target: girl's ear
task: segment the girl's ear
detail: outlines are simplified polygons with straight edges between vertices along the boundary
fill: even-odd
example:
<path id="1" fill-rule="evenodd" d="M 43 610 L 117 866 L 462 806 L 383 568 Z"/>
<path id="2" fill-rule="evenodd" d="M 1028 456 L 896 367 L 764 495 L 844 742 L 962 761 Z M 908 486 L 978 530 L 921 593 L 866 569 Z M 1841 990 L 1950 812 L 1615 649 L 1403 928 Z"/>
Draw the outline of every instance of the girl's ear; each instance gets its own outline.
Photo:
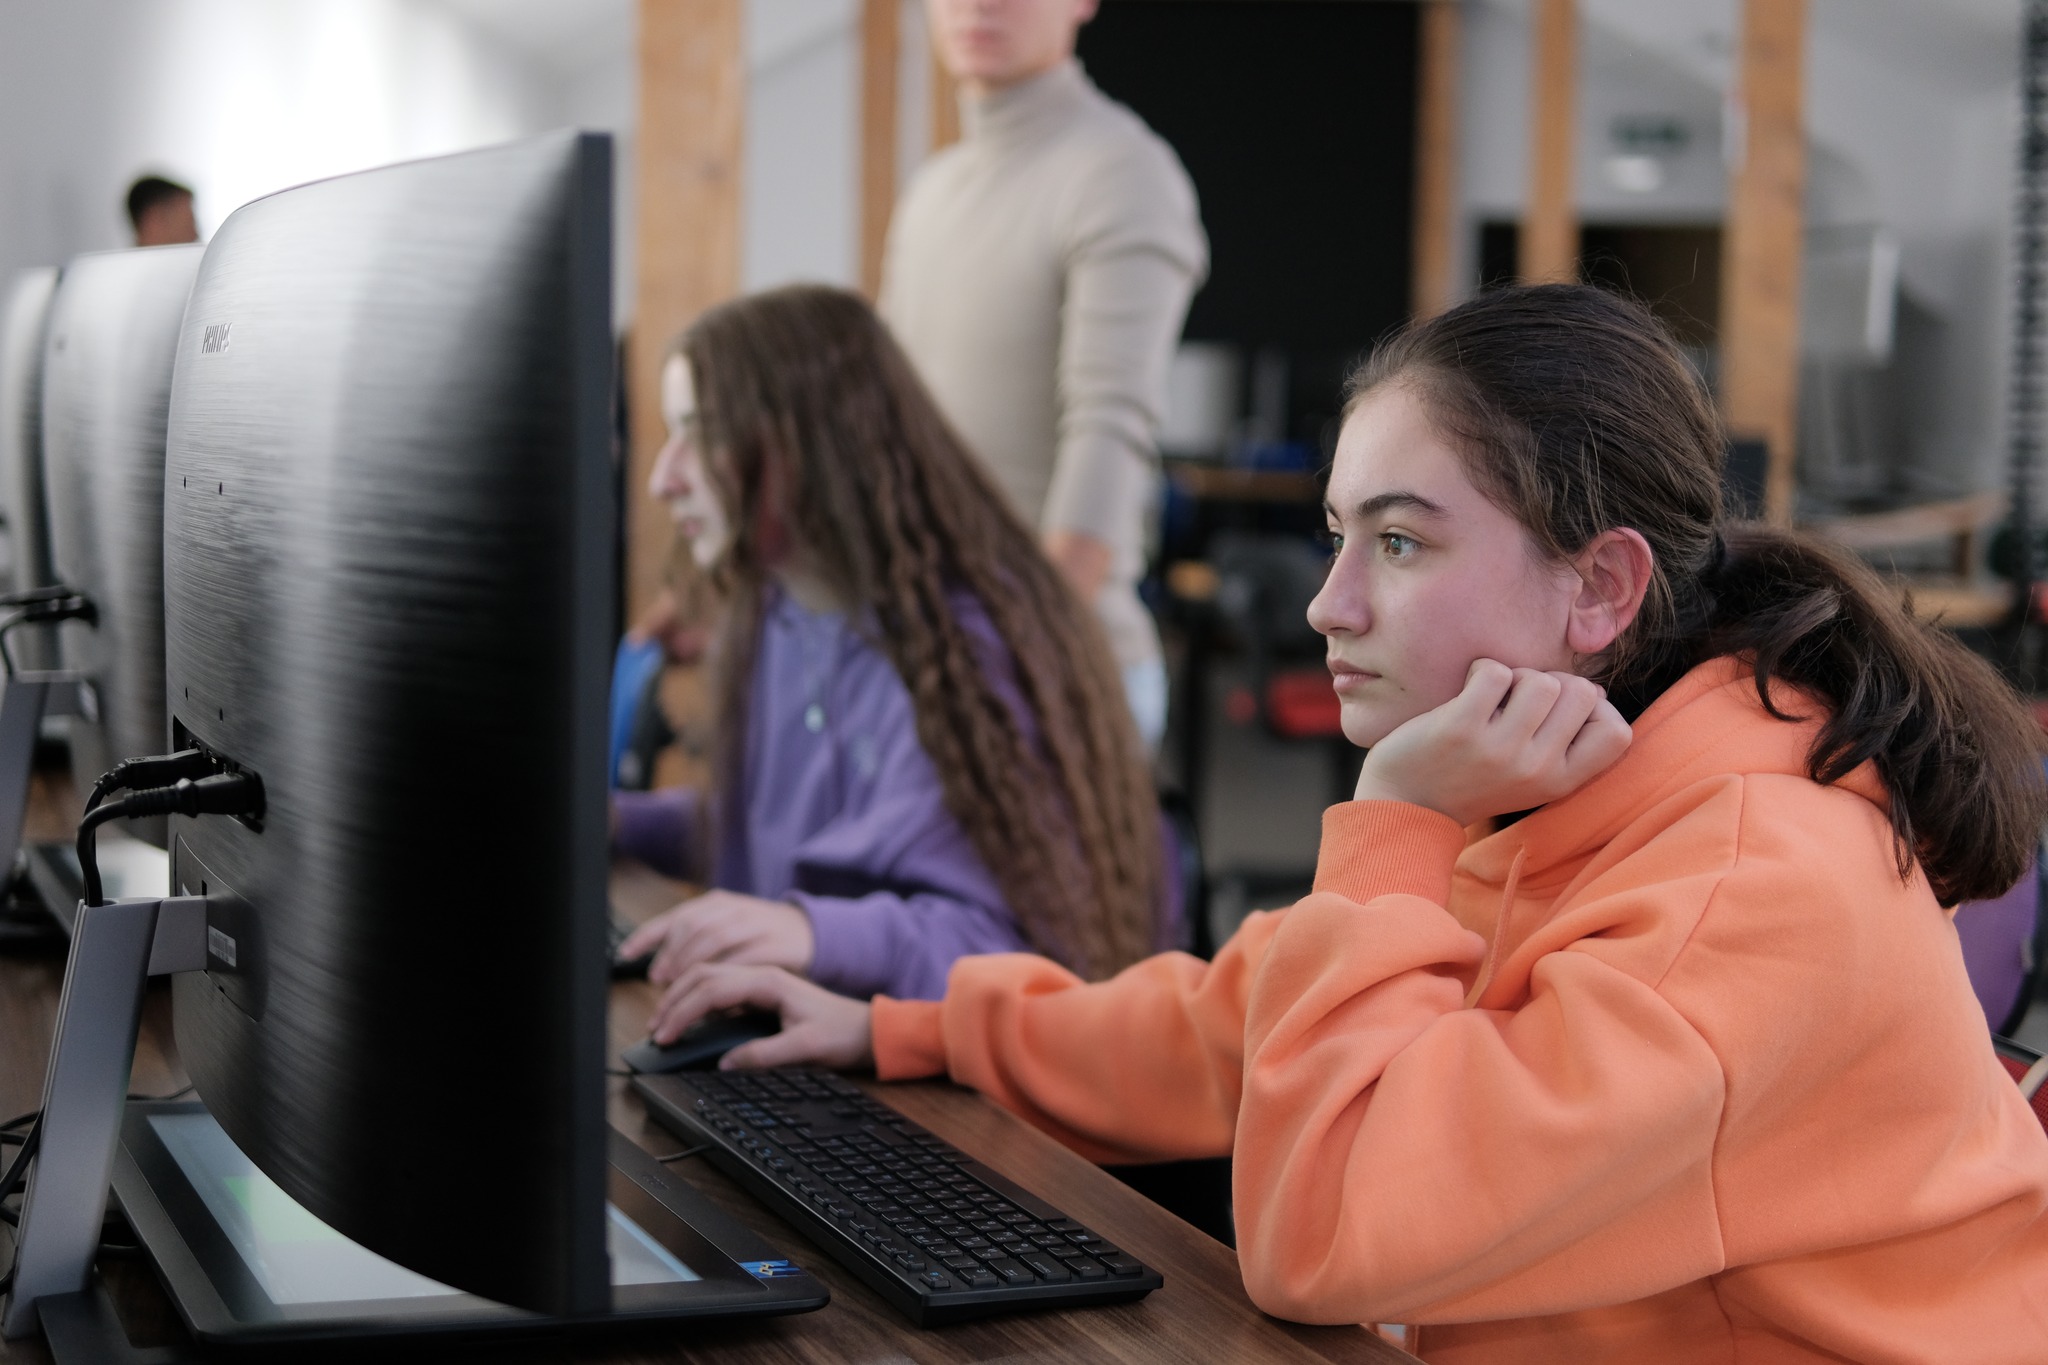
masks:
<path id="1" fill-rule="evenodd" d="M 1653 577 L 1655 557 L 1644 536 L 1630 528 L 1616 528 L 1597 534 L 1570 562 L 1580 582 L 1567 618 L 1566 646 L 1578 656 L 1593 656 L 1609 648 L 1636 618 Z"/>

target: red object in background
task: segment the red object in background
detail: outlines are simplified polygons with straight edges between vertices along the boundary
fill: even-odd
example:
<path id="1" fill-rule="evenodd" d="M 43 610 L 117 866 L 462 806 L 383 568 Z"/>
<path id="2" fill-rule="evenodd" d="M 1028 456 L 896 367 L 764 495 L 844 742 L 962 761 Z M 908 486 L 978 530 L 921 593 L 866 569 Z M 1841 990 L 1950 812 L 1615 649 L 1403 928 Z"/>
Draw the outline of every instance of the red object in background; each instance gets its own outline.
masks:
<path id="1" fill-rule="evenodd" d="M 1332 738 L 1341 734 L 1341 703 L 1334 691 L 1331 676 L 1324 666 L 1276 672 L 1267 680 L 1265 713 L 1268 723 L 1277 734 L 1288 739 Z"/>

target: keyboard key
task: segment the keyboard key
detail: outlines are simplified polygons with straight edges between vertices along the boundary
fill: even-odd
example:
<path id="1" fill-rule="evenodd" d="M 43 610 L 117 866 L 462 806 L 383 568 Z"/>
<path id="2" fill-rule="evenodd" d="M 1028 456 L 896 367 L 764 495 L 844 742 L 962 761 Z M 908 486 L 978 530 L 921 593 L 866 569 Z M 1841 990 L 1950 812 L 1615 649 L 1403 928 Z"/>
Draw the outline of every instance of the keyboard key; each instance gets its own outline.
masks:
<path id="1" fill-rule="evenodd" d="M 1122 1252 L 1101 1257 L 1112 1274 L 1119 1277 L 1127 1277 L 1142 1274 L 1144 1267 L 1136 1259 Z"/>
<path id="2" fill-rule="evenodd" d="M 1013 1285 L 1027 1285 L 1035 1283 L 1035 1276 L 1031 1270 L 1016 1260 L 1005 1257 L 988 1262 L 988 1269 L 1002 1278 L 1004 1282 Z"/>
<path id="3" fill-rule="evenodd" d="M 961 1279 L 970 1287 L 976 1289 L 986 1289 L 998 1287 L 1002 1283 L 998 1276 L 981 1267 L 973 1271 L 961 1272 Z"/>
<path id="4" fill-rule="evenodd" d="M 951 1270 L 967 1274 L 978 1273 L 981 1268 L 981 1263 L 973 1257 L 961 1255 L 946 1255 L 941 1258 L 941 1264 Z"/>
<path id="5" fill-rule="evenodd" d="M 1072 1278 L 1072 1273 L 1063 1262 L 1042 1253 L 1026 1253 L 1021 1255 L 1017 1259 L 1044 1280 L 1054 1283 L 1063 1283 Z"/>
<path id="6" fill-rule="evenodd" d="M 1070 1256 L 1060 1258 L 1077 1279 L 1084 1281 L 1098 1280 L 1106 1278 L 1108 1273 L 1106 1267 L 1092 1258 L 1083 1256 Z"/>
<path id="7" fill-rule="evenodd" d="M 934 1269 L 925 1271 L 922 1275 L 917 1277 L 919 1283 L 933 1291 L 946 1291 L 955 1287 L 955 1281 L 944 1271 Z"/>

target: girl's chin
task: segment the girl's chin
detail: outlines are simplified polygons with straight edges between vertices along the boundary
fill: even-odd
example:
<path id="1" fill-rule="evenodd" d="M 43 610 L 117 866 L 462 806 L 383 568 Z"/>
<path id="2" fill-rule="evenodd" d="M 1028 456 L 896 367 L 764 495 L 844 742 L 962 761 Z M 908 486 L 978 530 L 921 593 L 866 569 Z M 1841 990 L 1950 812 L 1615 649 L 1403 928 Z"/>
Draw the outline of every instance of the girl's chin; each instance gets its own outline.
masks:
<path id="1" fill-rule="evenodd" d="M 1368 749 L 1412 716 L 1390 716 L 1381 708 L 1346 699 L 1341 706 L 1341 729 L 1347 741 L 1362 749 Z"/>

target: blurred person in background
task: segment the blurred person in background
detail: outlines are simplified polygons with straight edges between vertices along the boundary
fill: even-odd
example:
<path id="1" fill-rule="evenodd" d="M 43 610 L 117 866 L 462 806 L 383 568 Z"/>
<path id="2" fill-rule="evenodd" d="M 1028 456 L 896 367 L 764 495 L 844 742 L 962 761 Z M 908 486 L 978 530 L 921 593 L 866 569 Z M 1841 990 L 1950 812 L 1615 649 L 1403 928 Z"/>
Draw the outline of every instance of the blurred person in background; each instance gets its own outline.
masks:
<path id="1" fill-rule="evenodd" d="M 137 247 L 198 243 L 200 236 L 196 222 L 194 192 L 184 185 L 155 175 L 144 175 L 132 184 L 126 195 L 126 209 Z"/>
<path id="2" fill-rule="evenodd" d="M 1207 245 L 1192 184 L 1174 152 L 1130 110 L 1104 96 L 1073 56 L 1078 29 L 1096 13 L 1096 0 L 926 0 L 935 49 L 960 88 L 963 138 L 919 167 L 894 215 L 886 251 L 880 309 L 947 417 L 989 469 L 1082 601 L 1092 606 L 1108 634 L 1140 734 L 1154 746 L 1165 728 L 1167 686 L 1156 627 L 1135 590 L 1145 559 L 1145 524 L 1156 481 L 1155 434 L 1162 417 L 1167 371 L 1192 296 L 1207 272 Z"/>
<path id="3" fill-rule="evenodd" d="M 650 921 L 620 947 L 623 958 L 655 953 L 649 977 L 660 986 L 709 961 L 784 966 L 844 995 L 937 998 L 955 959 L 973 953 L 1037 950 L 1090 977 L 1106 976 L 1156 948 L 1176 910 L 1165 902 L 1159 818 L 1141 748 L 1102 636 L 982 469 L 968 456 L 873 311 L 856 294 L 804 285 L 744 298 L 707 312 L 686 332 L 664 366 L 661 397 L 669 435 L 651 484 L 722 603 L 709 657 L 713 672 L 712 779 L 707 786 L 613 793 L 615 849 L 712 889 Z M 676 1037 L 665 999 L 650 1024 L 659 1043 Z"/>

